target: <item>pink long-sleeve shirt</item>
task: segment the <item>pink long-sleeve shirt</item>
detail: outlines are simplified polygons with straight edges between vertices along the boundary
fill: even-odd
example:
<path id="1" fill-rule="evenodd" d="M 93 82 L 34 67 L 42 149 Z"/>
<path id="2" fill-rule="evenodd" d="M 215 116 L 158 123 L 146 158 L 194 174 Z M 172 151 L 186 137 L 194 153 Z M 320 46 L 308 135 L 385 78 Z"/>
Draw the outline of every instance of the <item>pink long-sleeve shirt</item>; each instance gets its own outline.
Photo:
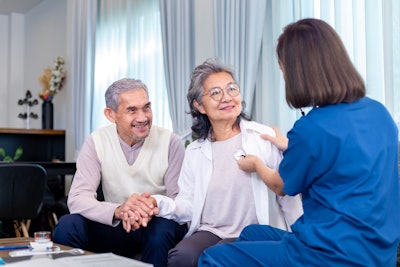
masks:
<path id="1" fill-rule="evenodd" d="M 74 176 L 73 181 L 68 196 L 68 206 L 71 213 L 78 213 L 87 218 L 94 221 L 109 225 L 117 225 L 120 220 L 114 220 L 114 211 L 121 203 L 114 203 L 102 201 L 98 201 L 96 192 L 101 180 L 101 168 L 100 161 L 96 152 L 94 143 L 91 134 L 85 141 L 82 147 L 76 162 L 77 170 Z M 185 150 L 180 138 L 175 134 L 171 134 L 168 156 L 168 163 L 169 165 L 164 177 L 164 181 L 166 188 L 166 197 L 175 198 L 179 189 L 177 183 L 184 155 Z M 125 155 L 127 162 L 131 165 L 134 163 L 143 145 L 144 141 L 139 142 L 131 147 L 119 137 L 120 144 Z M 148 163 L 156 166 L 156 163 Z"/>

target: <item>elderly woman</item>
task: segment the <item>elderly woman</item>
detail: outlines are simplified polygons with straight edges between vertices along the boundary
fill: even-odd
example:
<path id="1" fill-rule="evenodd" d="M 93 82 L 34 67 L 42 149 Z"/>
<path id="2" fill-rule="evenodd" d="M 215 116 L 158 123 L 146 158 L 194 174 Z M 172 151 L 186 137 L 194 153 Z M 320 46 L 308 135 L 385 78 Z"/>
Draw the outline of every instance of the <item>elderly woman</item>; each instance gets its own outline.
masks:
<path id="1" fill-rule="evenodd" d="M 208 60 L 195 68 L 191 78 L 191 82 L 187 96 L 193 118 L 192 130 L 197 139 L 187 147 L 178 183 L 180 191 L 175 200 L 162 197 L 155 196 L 161 216 L 182 223 L 190 222 L 190 227 L 185 239 L 169 252 L 168 265 L 176 267 L 183 266 L 197 266 L 198 259 L 203 250 L 215 244 L 231 241 L 237 238 L 244 227 L 250 224 L 267 224 L 285 230 L 290 230 L 290 226 L 302 213 L 302 207 L 300 197 L 278 196 L 265 185 L 257 172 L 250 173 L 240 170 L 237 163 L 238 158 L 245 157 L 247 153 L 256 155 L 270 168 L 277 169 L 282 157 L 279 149 L 267 141 L 260 138 L 260 134 L 274 134 L 274 130 L 270 127 L 246 120 L 242 112 L 242 102 L 239 85 L 235 79 L 232 71 L 213 60 Z"/>

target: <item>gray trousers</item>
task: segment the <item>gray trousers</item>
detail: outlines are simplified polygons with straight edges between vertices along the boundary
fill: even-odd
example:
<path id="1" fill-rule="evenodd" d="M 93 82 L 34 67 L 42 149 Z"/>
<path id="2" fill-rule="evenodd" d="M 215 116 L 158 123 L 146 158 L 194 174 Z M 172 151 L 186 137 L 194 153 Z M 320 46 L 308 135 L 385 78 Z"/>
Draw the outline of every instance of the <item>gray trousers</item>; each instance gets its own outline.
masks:
<path id="1" fill-rule="evenodd" d="M 222 239 L 210 232 L 206 231 L 198 231 L 180 241 L 174 248 L 169 251 L 168 256 L 168 266 L 173 267 L 197 267 L 197 263 L 199 258 L 201 254 L 205 249 L 209 247 L 217 244 L 221 244 L 235 241 L 235 238 Z"/>

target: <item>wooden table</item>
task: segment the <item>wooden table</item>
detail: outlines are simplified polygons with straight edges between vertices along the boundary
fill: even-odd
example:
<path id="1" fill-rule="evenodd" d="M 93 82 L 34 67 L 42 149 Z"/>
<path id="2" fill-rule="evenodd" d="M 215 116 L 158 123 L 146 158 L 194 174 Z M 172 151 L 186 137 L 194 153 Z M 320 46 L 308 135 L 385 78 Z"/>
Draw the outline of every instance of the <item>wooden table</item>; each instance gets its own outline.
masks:
<path id="1" fill-rule="evenodd" d="M 98 254 L 87 251 L 83 251 L 85 256 L 70 257 L 71 254 L 66 255 L 64 251 L 64 255 L 60 254 L 40 255 L 39 259 L 35 256 L 10 257 L 9 252 L 16 249 L 10 250 L 0 250 L 0 258 L 2 258 L 6 266 L 10 263 L 19 262 L 23 264 L 23 266 L 30 266 L 34 263 L 34 266 L 38 266 L 38 260 L 44 260 L 40 262 L 41 266 L 48 266 L 49 260 L 63 260 L 64 256 L 64 260 L 68 259 L 67 262 L 73 265 L 54 265 L 50 262 L 50 266 L 95 266 L 97 262 L 103 266 L 105 261 L 110 266 L 127 266 L 148 267 L 152 267 L 153 265 L 136 260 L 124 257 L 111 253 L 100 253 Z M 10 246 L 29 245 L 29 242 L 35 240 L 31 237 L 19 237 L 15 238 L 0 238 L 0 246 Z M 61 250 L 67 250 L 72 248 L 70 247 L 57 244 L 53 244 L 53 246 L 59 246 Z M 28 262 L 32 259 L 32 263 Z M 47 263 L 43 265 L 44 261 Z"/>
<path id="2" fill-rule="evenodd" d="M 17 237 L 15 238 L 0 238 L 0 246 L 12 246 L 27 245 L 31 244 L 29 243 L 34 240 L 32 237 Z M 13 249 L 9 250 L 0 250 L 0 258 L 10 257 L 9 256 L 9 252 L 14 250 L 16 249 Z M 57 244 L 53 244 L 53 246 L 57 246 L 60 247 L 61 250 L 67 250 L 72 248 L 67 246 Z M 85 250 L 84 254 L 93 254 L 92 252 L 86 251 Z"/>

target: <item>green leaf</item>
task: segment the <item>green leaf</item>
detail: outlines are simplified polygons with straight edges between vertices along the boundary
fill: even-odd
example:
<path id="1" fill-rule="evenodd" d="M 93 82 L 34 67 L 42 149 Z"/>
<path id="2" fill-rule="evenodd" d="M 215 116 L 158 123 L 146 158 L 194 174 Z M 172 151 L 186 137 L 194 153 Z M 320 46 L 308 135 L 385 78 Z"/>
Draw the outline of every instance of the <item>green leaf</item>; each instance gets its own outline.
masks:
<path id="1" fill-rule="evenodd" d="M 19 147 L 18 147 L 14 155 L 13 161 L 14 159 L 14 161 L 18 159 L 22 156 L 23 152 L 23 150 L 21 146 Z"/>
<path id="2" fill-rule="evenodd" d="M 0 148 L 0 156 L 5 157 L 6 156 L 5 151 L 3 148 Z"/>
<path id="3" fill-rule="evenodd" d="M 185 148 L 188 148 L 186 147 L 190 144 L 190 140 L 186 140 L 185 143 Z"/>
<path id="4" fill-rule="evenodd" d="M 3 160 L 5 162 L 13 162 L 13 159 L 9 156 L 5 156 Z"/>

